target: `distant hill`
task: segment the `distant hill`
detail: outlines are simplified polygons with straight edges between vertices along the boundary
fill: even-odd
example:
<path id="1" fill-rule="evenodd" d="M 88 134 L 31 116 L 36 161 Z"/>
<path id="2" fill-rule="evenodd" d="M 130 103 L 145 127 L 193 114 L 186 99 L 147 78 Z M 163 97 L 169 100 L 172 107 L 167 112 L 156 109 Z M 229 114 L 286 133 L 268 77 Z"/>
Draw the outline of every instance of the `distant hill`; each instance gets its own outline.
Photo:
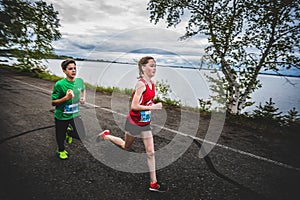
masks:
<path id="1" fill-rule="evenodd" d="M 170 55 L 177 55 L 177 54 L 172 52 L 160 49 L 152 48 L 144 48 L 140 49 L 137 49 L 129 52 L 129 53 L 144 54 L 155 54 Z"/>

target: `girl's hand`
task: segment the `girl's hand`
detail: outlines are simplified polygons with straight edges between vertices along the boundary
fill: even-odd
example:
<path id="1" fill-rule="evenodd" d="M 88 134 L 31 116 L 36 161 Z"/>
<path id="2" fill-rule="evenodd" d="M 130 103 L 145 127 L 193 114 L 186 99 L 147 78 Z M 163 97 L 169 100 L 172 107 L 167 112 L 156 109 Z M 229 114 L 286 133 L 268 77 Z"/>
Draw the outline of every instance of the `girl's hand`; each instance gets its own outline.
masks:
<path id="1" fill-rule="evenodd" d="M 158 110 L 162 109 L 162 103 L 160 102 L 152 105 L 152 109 L 157 109 Z"/>

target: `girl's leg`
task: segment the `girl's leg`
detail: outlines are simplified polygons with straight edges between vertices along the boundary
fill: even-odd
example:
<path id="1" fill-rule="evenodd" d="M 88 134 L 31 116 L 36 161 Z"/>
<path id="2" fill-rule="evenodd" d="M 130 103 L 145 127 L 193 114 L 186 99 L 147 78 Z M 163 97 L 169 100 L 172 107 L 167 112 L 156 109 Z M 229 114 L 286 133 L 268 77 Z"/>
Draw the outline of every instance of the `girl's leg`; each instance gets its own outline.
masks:
<path id="1" fill-rule="evenodd" d="M 154 143 L 153 136 L 151 131 L 145 131 L 141 133 L 143 141 L 144 144 L 147 156 L 147 163 L 149 168 L 150 176 L 150 182 L 157 182 L 155 167 L 155 158 L 154 154 L 155 152 L 154 147 Z"/>
<path id="2" fill-rule="evenodd" d="M 127 150 L 130 149 L 131 146 L 135 140 L 135 137 L 126 132 L 125 133 L 125 141 L 119 137 L 118 137 L 111 135 L 107 135 L 103 138 L 106 140 L 108 140 L 115 144 L 123 149 Z"/>
<path id="3" fill-rule="evenodd" d="M 125 132 L 125 141 L 124 148 L 125 150 L 129 150 L 130 149 L 132 145 L 135 140 L 135 137 L 130 134 L 131 133 Z"/>

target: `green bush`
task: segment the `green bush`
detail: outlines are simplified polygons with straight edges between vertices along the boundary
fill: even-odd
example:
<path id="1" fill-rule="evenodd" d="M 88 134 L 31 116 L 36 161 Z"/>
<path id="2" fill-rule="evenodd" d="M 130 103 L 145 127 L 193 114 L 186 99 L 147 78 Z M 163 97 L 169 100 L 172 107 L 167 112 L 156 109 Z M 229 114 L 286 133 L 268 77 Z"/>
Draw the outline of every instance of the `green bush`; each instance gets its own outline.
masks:
<path id="1" fill-rule="evenodd" d="M 157 93 L 154 100 L 156 102 L 162 102 L 162 103 L 167 105 L 174 106 L 178 107 L 181 106 L 181 101 L 179 100 L 175 100 L 170 98 L 170 94 L 172 93 L 170 86 L 167 81 L 162 80 L 160 81 L 156 81 L 155 86 L 156 90 L 156 94 Z"/>

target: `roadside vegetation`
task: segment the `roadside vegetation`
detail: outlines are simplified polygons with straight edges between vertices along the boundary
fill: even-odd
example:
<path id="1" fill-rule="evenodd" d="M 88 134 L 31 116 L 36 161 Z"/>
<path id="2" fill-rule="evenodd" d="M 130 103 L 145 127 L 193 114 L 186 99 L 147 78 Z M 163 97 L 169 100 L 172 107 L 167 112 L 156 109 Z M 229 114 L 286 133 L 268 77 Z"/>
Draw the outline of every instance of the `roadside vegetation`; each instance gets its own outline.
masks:
<path id="1" fill-rule="evenodd" d="M 228 123 L 237 123 L 237 125 L 256 129 L 264 132 L 270 130 L 274 132 L 289 132 L 299 127 L 299 113 L 293 108 L 286 114 L 279 113 L 272 99 L 264 105 L 259 105 L 253 113 L 242 113 L 244 108 L 253 104 L 250 95 L 257 89 L 262 86 L 257 78 L 260 71 L 271 70 L 278 73 L 279 68 L 289 69 L 294 68 L 299 69 L 300 59 L 297 53 L 299 49 L 299 25 L 300 5 L 299 1 L 288 1 L 284 0 L 272 1 L 255 1 L 251 0 L 239 1 L 217 0 L 192 1 L 188 0 L 175 1 L 149 0 L 147 9 L 150 13 L 150 21 L 155 24 L 164 21 L 168 27 L 175 27 L 181 23 L 185 24 L 186 32 L 180 39 L 184 40 L 199 35 L 207 39 L 208 45 L 204 50 L 205 54 L 200 58 L 202 66 L 219 66 L 221 73 L 216 79 L 211 78 L 211 90 L 217 94 L 209 100 L 199 100 L 199 107 L 190 109 L 198 109 L 203 116 L 209 116 L 211 112 L 220 112 L 212 107 L 212 101 L 220 103 L 226 107 L 219 110 L 226 110 Z M 50 74 L 42 63 L 42 59 L 53 58 L 68 58 L 55 55 L 52 42 L 61 39 L 59 14 L 52 5 L 41 0 L 37 1 L 17 0 L 0 0 L 0 57 L 17 58 L 17 64 L 13 65 L 14 70 L 32 76 L 52 81 L 56 81 L 62 78 Z M 157 96 L 156 101 L 161 101 L 166 105 L 174 107 L 183 107 L 181 101 L 174 96 L 170 87 L 167 82 L 162 80 L 156 83 Z M 106 87 L 87 85 L 87 87 L 94 88 L 98 91 L 110 94 L 116 92 L 130 95 L 133 89 L 121 89 L 114 87 Z"/>
<path id="2" fill-rule="evenodd" d="M 238 115 L 230 114 L 232 113 L 227 112 L 226 123 L 239 126 L 244 128 L 258 131 L 262 133 L 284 133 L 282 134 L 294 133 L 300 130 L 300 114 L 295 107 L 291 108 L 286 114 L 278 111 L 280 109 L 276 105 L 272 100 L 272 97 L 264 104 L 260 103 L 251 113 L 247 112 L 242 113 Z M 212 107 L 212 100 L 207 100 L 199 99 L 199 109 L 201 113 L 205 116 L 209 115 L 211 112 L 215 112 L 217 110 Z"/>
<path id="3" fill-rule="evenodd" d="M 268 102 L 265 102 L 265 104 L 261 104 L 254 109 L 252 113 L 245 112 L 238 115 L 235 115 L 228 112 L 226 114 L 226 123 L 244 128 L 257 131 L 261 133 L 266 133 L 289 134 L 293 134 L 300 130 L 300 114 L 295 108 L 291 108 L 286 114 L 279 112 L 276 104 L 272 101 L 271 97 Z M 201 117 L 210 118 L 212 112 L 218 112 L 217 109 L 212 107 L 212 101 L 208 100 L 198 99 L 199 103 L 199 106 L 195 108 L 187 107 L 181 103 L 180 99 L 175 99 L 171 97 L 172 91 L 167 81 L 161 80 L 156 82 L 156 90 L 157 94 L 155 101 L 163 103 L 165 107 L 172 108 L 176 108 L 183 107 L 192 110 L 196 110 L 200 112 Z M 0 64 L 0 67 L 11 70 L 15 72 L 45 80 L 46 80 L 55 82 L 63 78 L 53 75 L 46 71 L 30 71 L 21 69 L 17 67 Z M 86 86 L 88 89 L 92 89 L 102 93 L 108 94 L 117 93 L 123 94 L 131 96 L 133 89 L 129 88 L 121 89 L 117 87 L 112 87 L 94 86 L 86 82 Z"/>

